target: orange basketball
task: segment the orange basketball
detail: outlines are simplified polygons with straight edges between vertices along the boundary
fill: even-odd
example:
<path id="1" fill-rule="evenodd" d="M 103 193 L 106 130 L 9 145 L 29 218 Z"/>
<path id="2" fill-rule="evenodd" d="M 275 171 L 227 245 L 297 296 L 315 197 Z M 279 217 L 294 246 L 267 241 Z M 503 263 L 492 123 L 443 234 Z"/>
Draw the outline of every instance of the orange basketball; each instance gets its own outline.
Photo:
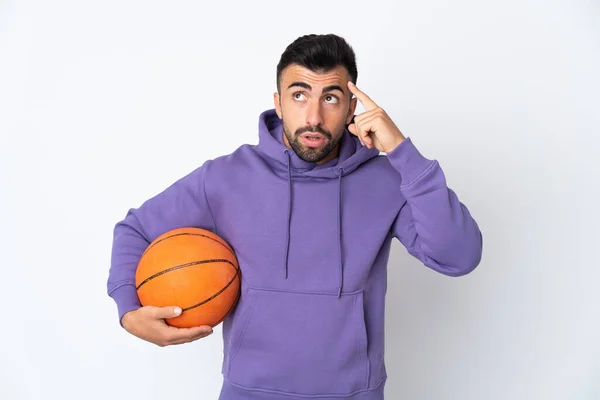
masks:
<path id="1" fill-rule="evenodd" d="M 179 306 L 183 312 L 177 317 L 165 320 L 169 325 L 177 327 L 190 327 L 202 325 L 216 326 L 231 312 L 237 303 L 240 293 L 240 270 L 235 253 L 227 242 L 212 232 L 200 228 L 187 227 L 172 230 L 161 235 L 150 244 L 141 257 L 136 270 L 136 287 L 138 296 L 143 307 L 149 305 L 158 307 Z"/>

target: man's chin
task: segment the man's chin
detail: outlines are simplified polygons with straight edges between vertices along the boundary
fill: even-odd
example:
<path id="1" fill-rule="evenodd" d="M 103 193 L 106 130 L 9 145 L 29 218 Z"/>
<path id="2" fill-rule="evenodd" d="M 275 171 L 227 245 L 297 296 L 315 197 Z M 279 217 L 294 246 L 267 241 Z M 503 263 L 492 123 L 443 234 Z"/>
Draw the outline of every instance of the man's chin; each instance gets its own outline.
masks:
<path id="1" fill-rule="evenodd" d="M 324 159 L 326 156 L 321 149 L 309 148 L 307 148 L 303 146 L 302 151 L 298 154 L 299 158 L 300 158 L 305 161 L 308 162 L 316 163 Z"/>
<path id="2" fill-rule="evenodd" d="M 328 145 L 324 144 L 318 147 L 313 147 L 309 146 L 301 145 L 301 148 L 304 154 L 316 155 L 321 154 L 322 154 L 324 149 L 324 148 Z"/>

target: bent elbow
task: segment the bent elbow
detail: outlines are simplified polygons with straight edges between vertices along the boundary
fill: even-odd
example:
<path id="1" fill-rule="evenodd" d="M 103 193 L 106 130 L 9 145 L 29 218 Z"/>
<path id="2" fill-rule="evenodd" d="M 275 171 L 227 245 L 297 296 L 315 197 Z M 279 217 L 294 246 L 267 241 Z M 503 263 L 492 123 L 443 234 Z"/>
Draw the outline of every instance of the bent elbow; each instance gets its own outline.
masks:
<path id="1" fill-rule="evenodd" d="M 482 258 L 482 235 L 480 231 L 479 233 L 477 243 L 468 247 L 459 261 L 451 268 L 452 272 L 449 276 L 457 277 L 464 276 L 469 274 L 477 268 L 481 262 Z"/>

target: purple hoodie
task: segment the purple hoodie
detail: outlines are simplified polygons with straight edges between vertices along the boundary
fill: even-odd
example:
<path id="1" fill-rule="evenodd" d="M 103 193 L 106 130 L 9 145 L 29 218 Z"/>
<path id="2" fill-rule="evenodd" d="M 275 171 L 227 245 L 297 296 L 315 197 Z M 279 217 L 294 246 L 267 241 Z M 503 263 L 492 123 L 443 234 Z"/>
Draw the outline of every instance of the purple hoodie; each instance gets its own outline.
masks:
<path id="1" fill-rule="evenodd" d="M 392 238 L 396 237 L 410 253 L 428 267 L 447 276 L 463 276 L 476 268 L 482 257 L 482 235 L 476 222 L 446 183 L 444 174 L 437 161 L 424 158 L 409 137 L 387 156 L 361 145 L 357 138 L 345 130 L 338 158 L 321 165 L 305 162 L 283 144 L 281 121 L 273 109 L 259 115 L 259 145 L 243 145 L 231 154 L 210 160 L 137 208 L 129 210 L 125 218 L 115 225 L 111 267 L 107 283 L 108 293 L 117 304 L 119 316 L 140 306 L 135 287 L 135 271 L 139 258 L 150 242 L 166 231 L 181 227 L 200 227 L 220 235 L 234 248 L 242 271 L 242 293 L 236 308 L 222 323 L 224 346 L 222 400 L 266 400 L 307 398 L 369 400 L 382 399 L 386 373 L 384 358 L 384 310 L 387 281 L 386 271 Z"/>

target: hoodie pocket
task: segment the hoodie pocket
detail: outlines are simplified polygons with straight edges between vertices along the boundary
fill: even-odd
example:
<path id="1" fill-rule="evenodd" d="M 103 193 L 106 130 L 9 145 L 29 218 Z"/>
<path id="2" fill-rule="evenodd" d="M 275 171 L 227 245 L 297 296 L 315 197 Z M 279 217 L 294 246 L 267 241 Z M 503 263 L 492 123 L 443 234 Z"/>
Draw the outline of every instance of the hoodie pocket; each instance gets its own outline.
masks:
<path id="1" fill-rule="evenodd" d="M 234 338 L 235 346 L 232 350 L 227 376 L 228 381 L 245 387 L 306 395 L 347 394 L 367 388 L 369 377 L 369 362 L 367 356 L 367 335 L 364 317 L 363 292 L 343 293 L 341 297 L 329 294 L 312 294 L 249 288 L 247 295 L 252 304 L 250 313 L 238 338 Z"/>

